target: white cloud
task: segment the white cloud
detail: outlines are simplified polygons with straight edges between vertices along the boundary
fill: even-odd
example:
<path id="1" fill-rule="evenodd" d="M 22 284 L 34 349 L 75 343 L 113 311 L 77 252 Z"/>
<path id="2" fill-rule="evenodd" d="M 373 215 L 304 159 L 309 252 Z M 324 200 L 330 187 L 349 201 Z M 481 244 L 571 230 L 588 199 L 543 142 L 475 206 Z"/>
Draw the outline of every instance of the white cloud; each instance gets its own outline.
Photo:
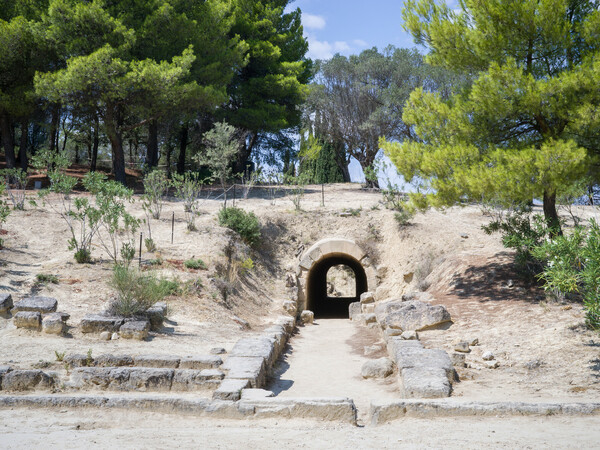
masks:
<path id="1" fill-rule="evenodd" d="M 358 47 L 361 48 L 363 48 L 368 47 L 368 43 L 366 41 L 359 39 L 355 39 L 354 41 L 353 39 L 353 44 Z"/>
<path id="2" fill-rule="evenodd" d="M 302 13 L 302 23 L 305 29 L 316 29 L 320 30 L 325 28 L 326 22 L 322 16 L 314 15 L 306 13 Z"/>
<path id="3" fill-rule="evenodd" d="M 346 41 L 336 41 L 333 45 L 333 49 L 337 52 L 343 53 L 351 50 L 351 48 Z"/>
<path id="4" fill-rule="evenodd" d="M 320 41 L 312 37 L 308 36 L 309 49 L 307 55 L 310 59 L 330 59 L 333 55 L 333 46 L 329 42 L 325 41 Z"/>

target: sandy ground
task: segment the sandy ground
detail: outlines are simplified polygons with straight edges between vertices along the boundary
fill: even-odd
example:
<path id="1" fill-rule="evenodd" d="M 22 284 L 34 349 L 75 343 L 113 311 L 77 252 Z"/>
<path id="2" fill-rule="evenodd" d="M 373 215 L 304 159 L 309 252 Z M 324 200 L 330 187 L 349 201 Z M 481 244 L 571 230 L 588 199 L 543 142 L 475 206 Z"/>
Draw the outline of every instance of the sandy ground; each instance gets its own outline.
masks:
<path id="1" fill-rule="evenodd" d="M 437 418 L 432 420 L 411 418 L 376 427 L 369 426 L 363 427 L 307 421 L 278 421 L 274 420 L 244 421 L 209 420 L 189 416 L 147 412 L 87 409 L 81 410 L 62 410 L 17 409 L 13 410 L 0 410 L 0 447 L 8 449 L 57 448 L 123 448 L 268 449 L 349 449 L 443 448 L 468 449 L 497 448 L 502 449 L 568 449 L 597 448 L 600 437 L 598 417 L 575 417 Z"/>

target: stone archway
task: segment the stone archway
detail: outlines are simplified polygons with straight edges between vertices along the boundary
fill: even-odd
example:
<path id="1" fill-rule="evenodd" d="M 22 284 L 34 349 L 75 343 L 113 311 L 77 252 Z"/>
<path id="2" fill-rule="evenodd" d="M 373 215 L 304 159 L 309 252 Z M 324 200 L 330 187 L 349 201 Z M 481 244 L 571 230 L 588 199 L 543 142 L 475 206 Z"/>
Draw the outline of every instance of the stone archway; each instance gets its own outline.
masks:
<path id="1" fill-rule="evenodd" d="M 348 317 L 348 304 L 359 300 L 362 293 L 376 288 L 376 274 L 366 254 L 354 241 L 338 238 L 328 238 L 317 242 L 303 254 L 299 264 L 298 278 L 299 298 L 303 309 L 314 311 L 316 317 Z M 356 286 L 355 297 L 330 297 L 327 293 L 327 273 L 330 268 L 339 265 L 347 266 L 354 274 Z"/>

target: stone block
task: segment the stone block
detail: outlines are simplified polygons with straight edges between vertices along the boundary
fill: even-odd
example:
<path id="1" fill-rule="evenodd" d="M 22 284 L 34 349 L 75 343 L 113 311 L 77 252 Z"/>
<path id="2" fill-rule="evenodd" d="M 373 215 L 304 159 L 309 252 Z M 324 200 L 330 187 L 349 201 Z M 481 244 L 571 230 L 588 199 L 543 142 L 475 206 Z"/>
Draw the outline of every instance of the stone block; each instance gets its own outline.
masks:
<path id="1" fill-rule="evenodd" d="M 6 314 L 9 310 L 13 308 L 13 302 L 11 294 L 5 293 L 0 293 L 0 315 Z"/>
<path id="2" fill-rule="evenodd" d="M 67 364 L 71 367 L 83 367 L 90 366 L 94 364 L 94 360 L 91 356 L 89 357 L 83 354 L 70 354 L 63 357 L 63 362 Z"/>
<path id="3" fill-rule="evenodd" d="M 54 384 L 54 378 L 40 370 L 15 370 L 5 373 L 2 377 L 2 390 L 9 391 L 24 391 L 36 389 L 50 389 Z"/>
<path id="4" fill-rule="evenodd" d="M 213 399 L 218 400 L 225 400 L 236 401 L 240 400 L 242 391 L 250 386 L 249 380 L 245 379 L 231 379 L 225 378 L 221 383 L 217 389 L 213 393 Z"/>
<path id="5" fill-rule="evenodd" d="M 51 334 L 62 335 L 64 332 L 66 327 L 61 315 L 62 314 L 56 313 L 50 313 L 52 314 L 45 315 L 42 322 L 42 330 L 46 333 Z"/>
<path id="6" fill-rule="evenodd" d="M 361 304 L 361 312 L 364 314 L 373 314 L 376 306 L 374 303 L 369 303 L 367 304 Z"/>
<path id="7" fill-rule="evenodd" d="M 41 323 L 41 316 L 40 312 L 34 311 L 18 311 L 13 317 L 13 321 L 14 325 L 18 328 L 22 328 L 39 330 Z"/>
<path id="8" fill-rule="evenodd" d="M 469 353 L 471 351 L 470 348 L 469 343 L 466 341 L 460 341 L 456 343 L 454 347 L 454 351 L 459 352 L 465 353 Z"/>
<path id="9" fill-rule="evenodd" d="M 422 367 L 410 367 L 401 370 L 402 388 L 402 395 L 406 398 L 438 398 L 449 397 L 451 392 L 451 385 L 446 375 L 446 371 L 440 368 Z"/>
<path id="10" fill-rule="evenodd" d="M 274 343 L 274 339 L 266 337 L 249 337 L 238 340 L 230 352 L 230 359 L 232 356 L 247 357 L 259 357 L 263 358 L 268 366 L 271 366 L 274 362 L 275 358 Z"/>
<path id="11" fill-rule="evenodd" d="M 35 311 L 41 313 L 48 313 L 55 312 L 57 308 L 57 300 L 53 298 L 49 297 L 37 296 L 26 298 L 15 303 L 14 307 L 13 312 L 26 311 Z"/>
<path id="12" fill-rule="evenodd" d="M 125 370 L 129 370 L 129 378 L 127 384 L 129 388 L 139 391 L 166 391 L 170 390 L 174 373 L 174 369 L 158 368 L 128 368 Z M 124 370 L 122 369 L 113 369 L 116 370 Z"/>
<path id="13" fill-rule="evenodd" d="M 224 373 L 217 369 L 206 369 L 202 370 L 184 369 L 177 369 L 174 373 L 172 384 L 172 390 L 176 390 L 183 391 L 208 389 L 213 390 L 219 386 L 224 377 Z"/>
<path id="14" fill-rule="evenodd" d="M 274 397 L 274 393 L 271 391 L 263 389 L 258 389 L 248 388 L 242 390 L 241 397 L 242 400 L 254 400 Z"/>
<path id="15" fill-rule="evenodd" d="M 113 367 L 132 366 L 134 362 L 133 358 L 129 355 L 119 355 L 107 354 L 103 354 L 94 358 L 94 365 L 100 367 Z"/>
<path id="16" fill-rule="evenodd" d="M 295 316 L 297 312 L 297 304 L 295 301 L 287 300 L 285 302 L 284 300 L 282 307 L 284 312 L 289 315 L 295 317 Z"/>
<path id="17" fill-rule="evenodd" d="M 150 322 L 147 320 L 135 320 L 126 322 L 121 326 L 119 330 L 119 334 L 122 338 L 127 339 L 143 340 L 148 337 L 148 333 L 150 329 Z"/>
<path id="18" fill-rule="evenodd" d="M 375 312 L 378 322 L 385 328 L 395 328 L 403 330 L 413 330 L 418 331 L 438 327 L 451 321 L 451 316 L 443 305 L 433 305 L 415 300 L 401 302 L 397 301 L 390 302 L 375 308 Z"/>
<path id="19" fill-rule="evenodd" d="M 405 340 L 417 340 L 419 339 L 418 332 L 413 330 L 408 330 L 401 333 L 401 338 Z"/>
<path id="20" fill-rule="evenodd" d="M 460 353 L 454 352 L 450 354 L 450 358 L 454 367 L 457 367 L 462 368 L 466 367 L 466 362 L 465 353 Z"/>
<path id="21" fill-rule="evenodd" d="M 117 332 L 125 320 L 120 317 L 106 316 L 94 314 L 84 316 L 80 323 L 80 328 L 83 333 L 100 333 L 104 331 L 108 331 L 112 333 Z"/>
<path id="22" fill-rule="evenodd" d="M 120 390 L 124 389 L 124 384 L 129 380 L 129 371 L 124 368 L 107 368 L 85 367 L 79 367 L 72 370 L 70 378 L 71 384 L 75 387 L 85 389 L 85 388 L 98 389 L 109 389 Z"/>
<path id="23" fill-rule="evenodd" d="M 223 365 L 221 369 L 228 371 L 227 379 L 241 379 L 248 380 L 252 388 L 261 388 L 265 383 L 267 371 L 264 357 L 251 357 L 235 356 L 231 355 Z"/>
<path id="24" fill-rule="evenodd" d="M 295 319 L 294 317 L 284 316 L 279 316 L 274 323 L 275 325 L 279 325 L 284 327 L 286 333 L 290 334 L 293 332 L 295 325 Z"/>
<path id="25" fill-rule="evenodd" d="M 314 314 L 313 312 L 308 310 L 303 310 L 300 317 L 301 322 L 305 325 L 310 324 L 312 324 L 314 320 Z"/>
<path id="26" fill-rule="evenodd" d="M 370 360 L 364 363 L 361 369 L 361 374 L 363 378 L 385 378 L 393 373 L 393 362 L 388 358 L 383 357 L 375 360 Z"/>
<path id="27" fill-rule="evenodd" d="M 360 295 L 360 303 L 363 304 L 367 304 L 374 303 L 375 300 L 373 292 L 365 292 Z"/>
<path id="28" fill-rule="evenodd" d="M 355 321 L 357 316 L 361 314 L 362 314 L 361 305 L 359 302 L 354 302 L 349 304 L 349 316 L 350 320 Z"/>
<path id="29" fill-rule="evenodd" d="M 178 368 L 180 363 L 181 358 L 177 356 L 167 355 L 155 355 L 150 354 L 146 355 L 141 355 L 134 357 L 134 365 L 136 366 L 156 368 Z"/>
<path id="30" fill-rule="evenodd" d="M 167 311 L 167 304 L 164 302 L 157 302 L 145 312 L 150 322 L 151 330 L 154 331 L 158 331 L 162 328 L 164 319 L 165 319 Z"/>
<path id="31" fill-rule="evenodd" d="M 221 357 L 214 355 L 199 355 L 195 356 L 189 356 L 181 359 L 178 367 L 181 369 L 193 369 L 197 370 L 208 369 L 213 369 L 217 368 L 223 364 L 223 361 Z"/>
<path id="32" fill-rule="evenodd" d="M 449 382 L 453 381 L 455 377 L 455 372 L 450 358 L 444 350 L 438 349 L 426 349 L 421 346 L 413 346 L 401 345 L 401 343 L 419 343 L 419 341 L 409 341 L 403 340 L 398 342 L 396 337 L 393 341 L 397 344 L 391 346 L 393 352 L 389 352 L 392 340 L 388 341 L 388 352 L 400 370 L 411 368 L 420 368 L 436 370 L 439 369 L 443 370 Z"/>

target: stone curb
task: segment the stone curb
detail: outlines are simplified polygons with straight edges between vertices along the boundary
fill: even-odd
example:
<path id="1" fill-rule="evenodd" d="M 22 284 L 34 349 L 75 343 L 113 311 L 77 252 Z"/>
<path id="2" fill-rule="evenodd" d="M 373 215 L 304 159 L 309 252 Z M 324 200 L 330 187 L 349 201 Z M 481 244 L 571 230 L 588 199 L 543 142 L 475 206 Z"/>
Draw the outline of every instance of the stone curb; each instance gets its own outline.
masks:
<path id="1" fill-rule="evenodd" d="M 147 409 L 163 412 L 183 412 L 205 417 L 229 419 L 263 419 L 267 418 L 308 419 L 349 423 L 356 426 L 356 408 L 352 399 L 344 398 L 288 398 L 284 399 L 268 398 L 261 400 L 241 400 L 236 402 L 219 400 L 154 397 L 144 397 L 130 398 L 122 396 L 68 396 L 46 395 L 44 396 L 0 396 L 0 408 L 27 407 L 42 407 L 75 408 L 79 407 L 102 408 Z"/>
<path id="2" fill-rule="evenodd" d="M 600 415 L 600 403 L 539 403 L 517 402 L 469 402 L 445 400 L 403 400 L 392 402 L 371 402 L 370 412 L 371 424 L 376 425 L 407 417 L 444 417 L 467 416 L 495 416 L 499 415 L 514 416 L 538 415 L 542 416 L 559 415 Z"/>

